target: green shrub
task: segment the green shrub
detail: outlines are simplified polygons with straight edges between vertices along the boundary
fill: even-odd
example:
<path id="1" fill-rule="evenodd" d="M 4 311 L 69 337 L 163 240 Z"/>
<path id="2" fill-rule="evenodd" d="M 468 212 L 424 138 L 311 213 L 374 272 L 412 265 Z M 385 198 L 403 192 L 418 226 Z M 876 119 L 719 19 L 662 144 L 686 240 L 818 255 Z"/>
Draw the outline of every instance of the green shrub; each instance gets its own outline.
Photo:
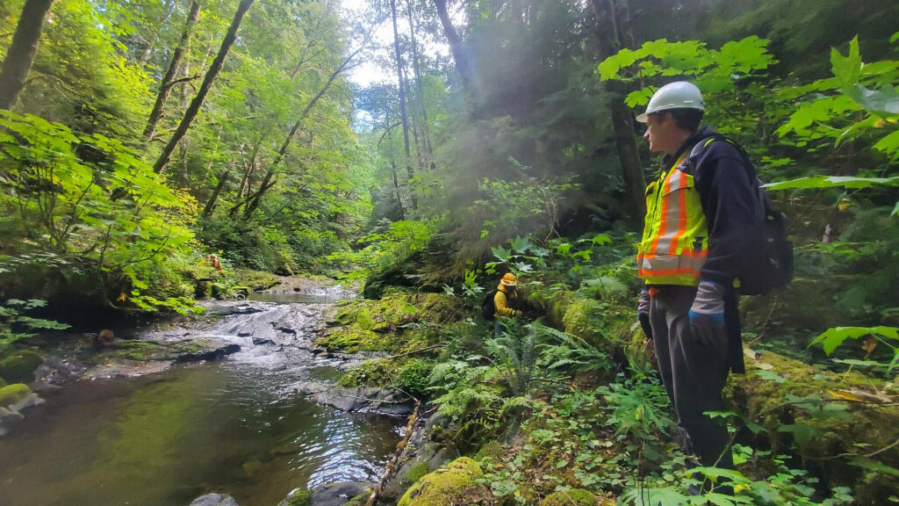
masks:
<path id="1" fill-rule="evenodd" d="M 311 506 L 312 502 L 312 492 L 308 490 L 297 490 L 288 498 L 287 506 Z"/>
<path id="2" fill-rule="evenodd" d="M 394 379 L 393 384 L 398 388 L 416 396 L 421 396 L 425 395 L 430 384 L 429 379 L 433 366 L 433 362 L 419 359 L 410 359 L 407 363 L 400 368 Z"/>

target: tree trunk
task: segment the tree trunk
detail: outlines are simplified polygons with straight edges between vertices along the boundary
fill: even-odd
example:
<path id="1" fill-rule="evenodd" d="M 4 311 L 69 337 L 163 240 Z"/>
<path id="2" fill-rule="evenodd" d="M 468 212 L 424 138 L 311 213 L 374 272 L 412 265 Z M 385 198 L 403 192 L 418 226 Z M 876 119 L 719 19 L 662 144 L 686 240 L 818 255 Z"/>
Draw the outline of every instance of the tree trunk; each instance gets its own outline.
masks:
<path id="1" fill-rule="evenodd" d="M 154 166 L 154 171 L 160 174 L 168 162 L 175 148 L 181 140 L 185 136 L 211 88 L 214 81 L 222 69 L 225 59 L 237 37 L 237 32 L 244 16 L 255 0 L 241 0 L 232 22 L 217 55 L 205 76 L 202 84 L 197 94 L 192 101 L 181 122 L 170 140 L 163 150 Z"/>
<path id="2" fill-rule="evenodd" d="M 433 0 L 435 6 L 453 55 L 456 67 L 462 77 L 463 85 L 471 97 L 475 92 L 475 78 L 473 68 L 467 53 L 464 48 L 460 37 L 456 31 L 449 16 L 446 5 L 446 0 Z"/>
<path id="3" fill-rule="evenodd" d="M 293 126 L 281 147 L 277 156 L 270 165 L 268 170 L 259 189 L 249 202 L 244 213 L 244 219 L 248 220 L 259 206 L 265 193 L 275 183 L 270 183 L 274 175 L 276 169 L 285 155 L 292 140 L 304 121 L 318 101 L 322 98 L 336 79 L 347 67 L 352 60 L 365 47 L 364 43 L 355 51 L 348 56 L 335 71 L 331 74 L 323 87 L 304 109 L 299 118 Z"/>
<path id="4" fill-rule="evenodd" d="M 394 184 L 394 195 L 396 208 L 399 218 L 401 221 L 405 219 L 404 210 L 401 197 L 397 174 L 397 169 L 393 153 L 392 138 L 390 132 L 393 127 L 390 124 L 389 107 L 386 116 L 387 129 L 385 133 L 388 139 L 389 151 L 389 157 L 392 173 L 392 177 Z"/>
<path id="5" fill-rule="evenodd" d="M 140 67 L 144 67 L 150 59 L 154 48 L 155 41 L 158 37 L 161 27 L 168 23 L 172 12 L 175 6 L 175 0 L 167 0 L 164 6 L 162 19 L 159 20 L 156 24 L 156 28 L 151 36 L 148 40 L 145 48 L 137 62 Z"/>
<path id="6" fill-rule="evenodd" d="M 295 79 L 305 64 L 308 53 L 316 39 L 322 22 L 327 16 L 330 10 L 330 1 L 326 0 L 324 8 L 324 12 L 317 20 L 307 44 L 303 48 L 300 59 L 291 74 L 291 80 Z"/>
<path id="7" fill-rule="evenodd" d="M 147 141 L 151 140 L 157 125 L 163 116 L 166 103 L 170 95 L 174 80 L 179 68 L 187 46 L 188 46 L 192 31 L 199 17 L 200 9 L 200 5 L 197 0 L 193 0 L 191 4 L 189 13 L 184 27 L 179 45 L 175 50 L 173 54 L 172 59 L 164 76 L 160 83 L 160 88 L 146 127 L 144 133 L 144 137 Z M 185 72 L 183 77 L 187 77 L 187 72 Z"/>
<path id="8" fill-rule="evenodd" d="M 413 70 L 418 91 L 417 100 L 421 109 L 423 124 L 421 130 L 424 142 L 425 151 L 427 155 L 429 168 L 432 170 L 436 168 L 433 159 L 433 150 L 430 139 L 429 124 L 427 109 L 424 99 L 424 93 L 420 70 L 420 58 L 415 31 L 415 25 L 412 6 L 412 0 L 407 0 L 407 11 L 410 25 L 411 45 L 413 57 Z"/>
<path id="9" fill-rule="evenodd" d="M 213 193 L 210 197 L 203 211 L 202 215 L 207 218 L 212 214 L 218 197 L 221 191 L 229 178 L 235 162 L 232 160 L 227 171 L 222 176 Z"/>
<path id="10" fill-rule="evenodd" d="M 417 208 L 417 201 L 411 188 L 412 179 L 414 178 L 414 170 L 411 163 L 410 145 L 408 119 L 406 106 L 405 91 L 406 85 L 403 72 L 404 68 L 401 51 L 400 50 L 397 23 L 396 4 L 396 0 L 390 0 L 394 35 L 394 41 L 395 57 L 397 69 L 399 97 L 404 141 L 404 149 L 406 160 L 407 173 L 409 178 L 410 194 L 413 211 Z"/>
<path id="11" fill-rule="evenodd" d="M 626 91 L 625 84 L 617 81 L 606 81 L 603 86 L 610 97 L 609 104 L 615 140 L 622 169 L 622 177 L 624 182 L 628 212 L 633 224 L 641 228 L 646 210 L 644 195 L 646 184 L 635 136 L 632 112 L 625 102 Z M 604 59 L 614 55 L 622 48 L 622 37 L 633 45 L 633 37 L 629 24 L 630 16 L 626 0 L 591 0 L 595 17 L 595 32 L 599 40 L 600 58 Z"/>
<path id="12" fill-rule="evenodd" d="M 54 0 L 26 0 L 11 44 L 9 48 L 0 73 L 0 109 L 10 110 L 15 104 L 26 83 L 28 74 L 34 60 L 42 32 L 42 28 Z"/>

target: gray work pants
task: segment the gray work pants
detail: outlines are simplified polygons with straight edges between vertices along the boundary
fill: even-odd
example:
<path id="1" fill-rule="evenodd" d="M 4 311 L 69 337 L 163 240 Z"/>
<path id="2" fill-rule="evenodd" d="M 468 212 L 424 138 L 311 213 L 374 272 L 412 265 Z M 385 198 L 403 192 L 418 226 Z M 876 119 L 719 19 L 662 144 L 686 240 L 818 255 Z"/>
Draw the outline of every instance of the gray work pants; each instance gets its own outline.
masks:
<path id="1" fill-rule="evenodd" d="M 728 341 L 723 331 L 719 345 L 707 347 L 692 335 L 688 314 L 697 290 L 689 287 L 664 286 L 651 298 L 650 317 L 656 356 L 663 383 L 676 411 L 685 454 L 696 457 L 702 466 L 713 466 L 717 462 L 719 468 L 733 469 L 733 462 L 727 429 L 721 418 L 712 419 L 702 413 L 721 410 L 721 394 L 729 371 L 728 360 Z"/>

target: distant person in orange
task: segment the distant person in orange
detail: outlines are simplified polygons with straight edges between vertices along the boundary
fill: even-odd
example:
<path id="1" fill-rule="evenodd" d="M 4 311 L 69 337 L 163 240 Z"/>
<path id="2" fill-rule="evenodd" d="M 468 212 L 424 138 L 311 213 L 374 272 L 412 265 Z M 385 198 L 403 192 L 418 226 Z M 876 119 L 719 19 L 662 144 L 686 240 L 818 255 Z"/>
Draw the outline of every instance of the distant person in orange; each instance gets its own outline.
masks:
<path id="1" fill-rule="evenodd" d="M 209 265 L 216 269 L 219 273 L 224 274 L 224 271 L 222 265 L 215 254 L 211 254 L 207 256 L 206 261 Z"/>

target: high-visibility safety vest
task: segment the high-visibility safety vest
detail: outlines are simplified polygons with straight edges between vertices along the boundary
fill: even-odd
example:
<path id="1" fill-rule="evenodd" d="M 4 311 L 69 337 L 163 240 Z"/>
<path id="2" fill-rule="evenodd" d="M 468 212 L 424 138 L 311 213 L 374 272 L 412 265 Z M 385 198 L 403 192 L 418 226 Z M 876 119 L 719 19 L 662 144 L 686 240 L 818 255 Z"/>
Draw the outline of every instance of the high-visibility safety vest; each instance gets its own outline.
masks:
<path id="1" fill-rule="evenodd" d="M 643 233 L 637 256 L 638 274 L 648 285 L 668 285 L 697 286 L 700 281 L 700 273 L 708 255 L 708 227 L 694 179 L 688 166 L 687 150 L 677 160 L 667 172 L 662 172 L 658 180 L 648 185 L 645 193 L 647 208 Z"/>

